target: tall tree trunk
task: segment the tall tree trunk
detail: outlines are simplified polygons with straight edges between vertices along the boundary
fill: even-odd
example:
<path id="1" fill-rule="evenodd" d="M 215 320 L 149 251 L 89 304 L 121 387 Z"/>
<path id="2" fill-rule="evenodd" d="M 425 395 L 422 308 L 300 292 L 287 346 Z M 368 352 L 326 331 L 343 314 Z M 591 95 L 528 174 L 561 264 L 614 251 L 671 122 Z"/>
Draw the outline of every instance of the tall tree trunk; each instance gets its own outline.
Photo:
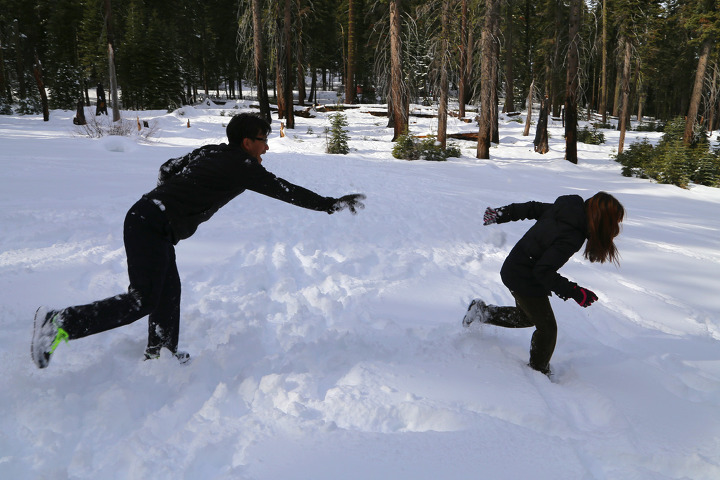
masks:
<path id="1" fill-rule="evenodd" d="M 15 19 L 14 18 L 12 30 L 14 39 L 16 59 L 15 62 L 15 71 L 18 84 L 18 97 L 23 100 L 26 100 L 28 94 L 27 89 L 25 73 L 25 67 L 23 51 L 23 39 L 26 37 L 20 34 L 19 20 Z"/>
<path id="2" fill-rule="evenodd" d="M 714 129 L 716 104 L 717 102 L 718 69 L 717 62 L 713 66 L 713 73 L 712 77 L 709 104 L 709 108 L 708 129 L 709 133 L 712 133 Z"/>
<path id="3" fill-rule="evenodd" d="M 113 117 L 113 122 L 118 122 L 121 118 L 117 87 L 117 79 L 115 67 L 114 38 L 112 19 L 111 0 L 104 0 L 105 14 L 105 23 L 107 35 L 108 47 L 109 81 L 110 79 L 110 93 L 112 101 Z"/>
<path id="4" fill-rule="evenodd" d="M 297 78 L 298 92 L 298 101 L 299 105 L 304 106 L 307 92 L 306 93 L 305 76 L 305 69 L 303 64 L 298 60 L 297 67 L 297 72 L 298 80 Z M 298 55 L 301 55 L 302 51 L 301 47 L 298 45 Z"/>
<path id="5" fill-rule="evenodd" d="M 500 37 L 500 0 L 494 1 L 493 11 L 491 12 L 492 24 L 492 51 L 491 74 L 491 88 L 490 92 L 492 108 L 491 109 L 491 141 L 499 145 L 499 117 L 498 113 L 499 101 L 499 77 L 500 45 L 499 41 Z"/>
<path id="6" fill-rule="evenodd" d="M 313 106 L 316 102 L 314 97 L 316 97 L 317 79 L 317 71 L 316 67 L 312 66 L 310 68 L 311 76 L 310 93 L 309 91 L 308 100 Z"/>
<path id="7" fill-rule="evenodd" d="M 505 43 L 506 47 L 505 54 L 505 75 L 506 89 L 505 102 L 503 108 L 503 113 L 515 112 L 514 89 L 514 83 L 513 79 L 514 73 L 514 51 L 513 47 L 514 29 L 512 14 L 512 2 L 506 2 L 506 16 Z"/>
<path id="8" fill-rule="evenodd" d="M 467 40 L 466 65 L 465 73 L 466 89 L 466 103 L 470 103 L 474 96 L 475 90 L 470 88 L 473 83 L 474 63 L 473 65 L 474 47 L 475 42 L 474 39 L 474 28 L 468 28 Z"/>
<path id="9" fill-rule="evenodd" d="M 546 94 L 541 101 L 539 117 L 536 129 L 536 133 L 534 141 L 534 151 L 543 155 L 549 151 L 549 143 L 547 127 L 549 111 L 550 107 L 549 103 L 549 99 Z"/>
<path id="10" fill-rule="evenodd" d="M 297 75 L 298 97 L 298 101 L 299 105 L 304 106 L 306 93 L 305 77 L 306 71 L 305 72 L 304 57 L 302 27 L 302 23 L 298 20 L 297 47 L 296 49 L 297 53 Z"/>
<path id="11" fill-rule="evenodd" d="M 351 104 L 355 102 L 356 89 L 354 84 L 356 56 L 355 35 L 355 27 L 354 14 L 355 4 L 354 0 L 348 0 L 348 20 L 347 69 L 345 77 L 345 104 Z"/>
<path id="12" fill-rule="evenodd" d="M 481 39 L 482 56 L 483 60 L 481 67 L 480 114 L 477 152 L 476 157 L 480 159 L 490 159 L 489 151 L 492 139 L 494 118 L 497 117 L 497 103 L 495 103 L 492 91 L 495 85 L 495 80 L 492 73 L 496 71 L 494 65 L 497 61 L 493 35 L 495 31 L 495 25 L 499 0 L 486 0 L 485 21 Z"/>
<path id="13" fill-rule="evenodd" d="M 293 96 L 293 80 L 292 76 L 293 72 L 292 64 L 291 35 L 292 18 L 291 13 L 291 0 L 285 0 L 283 34 L 284 52 L 283 79 L 283 88 L 286 107 L 286 128 L 295 129 Z"/>
<path id="14" fill-rule="evenodd" d="M 592 115 L 593 107 L 596 106 L 597 80 L 597 73 L 594 66 L 591 71 L 591 76 L 593 80 L 591 91 L 592 92 L 590 101 L 587 105 L 586 112 L 586 120 L 591 123 L 592 119 Z"/>
<path id="15" fill-rule="evenodd" d="M 635 94 L 637 98 L 637 103 L 638 107 L 637 112 L 637 121 L 640 122 L 642 121 L 643 113 L 643 109 L 646 98 L 645 86 L 643 80 L 641 69 L 641 63 L 639 58 L 636 63 L 635 78 Z"/>
<path id="16" fill-rule="evenodd" d="M 6 98 L 8 103 L 11 103 L 11 94 L 9 82 L 7 76 L 5 69 L 4 49 L 2 39 L 0 39 L 0 100 L 1 100 Z"/>
<path id="17" fill-rule="evenodd" d="M 529 136 L 529 132 L 531 124 L 532 112 L 533 101 L 534 79 L 533 79 L 530 86 L 526 103 L 527 103 L 527 114 L 525 126 L 523 136 Z"/>
<path id="18" fill-rule="evenodd" d="M 695 79 L 686 120 L 685 130 L 683 138 L 685 145 L 690 145 L 693 137 L 693 130 L 697 117 L 702 96 L 703 85 L 709 56 L 713 45 L 713 40 L 709 37 L 703 41 L 699 56 Z"/>
<path id="19" fill-rule="evenodd" d="M 527 66 L 528 72 L 527 78 L 531 80 L 531 84 L 533 84 L 535 80 L 536 74 L 532 58 L 531 33 L 532 29 L 531 24 L 530 5 L 533 0 L 525 0 L 524 11 L 525 22 L 524 43 L 524 62 Z M 526 87 L 529 89 L 528 98 L 532 99 L 532 87 Z M 531 108 L 533 103 L 531 103 L 526 108 Z"/>
<path id="20" fill-rule="evenodd" d="M 49 121 L 49 111 L 47 94 L 46 93 L 43 78 L 41 66 L 37 53 L 35 53 L 34 59 L 35 61 L 33 69 L 33 74 L 36 81 L 39 92 L 41 98 L 41 102 L 43 111 L 43 117 L 44 121 Z"/>
<path id="21" fill-rule="evenodd" d="M 281 76 L 283 69 L 283 49 L 282 40 L 280 40 L 280 45 L 278 53 L 275 57 L 275 87 L 277 90 L 274 96 L 276 99 L 278 111 L 278 119 L 285 119 L 287 107 L 285 102 L 286 100 L 284 89 L 284 83 Z M 277 23 L 278 31 L 282 31 L 279 19 Z"/>
<path id="22" fill-rule="evenodd" d="M 110 87 L 110 91 L 112 102 L 113 122 L 117 122 L 121 119 L 117 83 L 117 79 L 115 67 L 115 61 L 114 50 L 111 43 L 108 43 L 108 59 L 109 69 Z"/>
<path id="23" fill-rule="evenodd" d="M 578 52 L 581 5 L 581 0 L 571 0 L 570 4 L 569 27 L 569 42 L 567 58 L 567 64 L 565 114 L 566 159 L 572 163 L 577 164 L 578 160 L 577 155 L 577 102 L 579 63 L 579 50 Z"/>
<path id="24" fill-rule="evenodd" d="M 601 75 L 601 82 L 599 104 L 598 110 L 602 117 L 602 123 L 607 124 L 607 100 L 608 96 L 607 73 L 607 0 L 603 0 L 602 9 L 602 37 L 601 54 L 602 58 Z"/>
<path id="25" fill-rule="evenodd" d="M 615 84 L 614 95 L 613 103 L 612 116 L 618 117 L 620 113 L 621 94 L 622 76 L 622 68 L 617 68 Z"/>
<path id="26" fill-rule="evenodd" d="M 620 134 L 618 148 L 618 154 L 622 153 L 624 146 L 624 142 L 629 116 L 630 79 L 631 63 L 631 56 L 632 46 L 630 40 L 627 38 L 623 38 L 620 45 L 624 45 L 625 52 L 624 57 L 622 77 L 622 106 L 620 114 Z"/>
<path id="27" fill-rule="evenodd" d="M 465 117 L 465 109 L 468 99 L 468 81 L 467 74 L 468 54 L 469 47 L 467 43 L 468 37 L 467 18 L 468 14 L 467 7 L 467 0 L 461 0 L 461 35 L 459 51 L 459 74 L 458 89 L 459 111 L 459 118 Z"/>
<path id="28" fill-rule="evenodd" d="M 555 7 L 554 36 L 554 48 L 552 66 L 553 70 L 551 74 L 552 82 L 552 88 L 550 98 L 552 102 L 553 116 L 557 117 L 561 115 L 562 99 L 564 92 L 562 88 L 562 76 L 558 74 L 561 70 L 561 44 L 560 46 L 561 31 L 565 25 L 561 13 L 560 3 Z"/>
<path id="29" fill-rule="evenodd" d="M 402 53 L 400 18 L 401 14 L 400 7 L 400 0 L 390 0 L 390 33 L 391 55 L 391 75 L 390 98 L 389 105 L 392 105 L 394 131 L 393 142 L 401 135 L 405 134 L 408 128 L 408 119 L 406 105 L 407 101 L 405 95 L 403 81 L 403 74 L 401 57 Z"/>
<path id="30" fill-rule="evenodd" d="M 449 67 L 448 63 L 449 51 L 449 4 L 450 0 L 442 0 L 441 34 L 440 91 L 439 99 L 438 118 L 438 135 L 437 139 L 443 149 L 446 148 L 447 128 L 448 85 L 448 71 Z"/>
<path id="31" fill-rule="evenodd" d="M 257 89 L 257 93 L 261 114 L 268 123 L 272 122 L 271 112 L 269 104 L 267 80 L 267 70 L 262 42 L 263 34 L 263 30 L 261 17 L 262 13 L 261 0 L 252 0 L 253 32 L 254 65 L 255 69 L 255 77 Z"/>

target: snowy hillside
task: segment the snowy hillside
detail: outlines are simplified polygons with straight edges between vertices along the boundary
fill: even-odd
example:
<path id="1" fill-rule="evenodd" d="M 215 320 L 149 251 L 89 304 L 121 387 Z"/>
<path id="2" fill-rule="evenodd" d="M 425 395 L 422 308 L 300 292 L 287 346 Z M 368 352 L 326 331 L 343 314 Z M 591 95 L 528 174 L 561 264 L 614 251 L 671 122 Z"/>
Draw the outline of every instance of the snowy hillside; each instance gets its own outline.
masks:
<path id="1" fill-rule="evenodd" d="M 314 213 L 246 191 L 176 248 L 183 289 L 180 347 L 193 355 L 193 363 L 183 367 L 168 355 L 144 363 L 147 321 L 61 345 L 46 370 L 37 370 L 29 355 L 33 315 L 37 306 L 63 307 L 92 301 L 125 291 L 128 283 L 121 225 L 128 207 L 154 186 L 160 164 L 204 144 L 225 141 L 223 126 L 232 112 L 249 110 L 249 102 L 165 112 L 139 112 L 139 118 L 157 121 L 157 134 L 148 142 L 123 137 L 83 138 L 71 123 L 73 112 L 52 111 L 50 123 L 37 116 L 0 117 L 0 479 L 411 479 L 719 479 L 720 463 L 720 190 L 696 186 L 688 190 L 620 176 L 620 166 L 611 160 L 619 132 L 605 131 L 606 145 L 579 145 L 579 165 L 564 161 L 563 129 L 552 123 L 550 154 L 537 155 L 521 124 L 501 118 L 500 146 L 491 148 L 491 160 L 475 160 L 475 143 L 458 141 L 464 157 L 440 163 L 396 160 L 390 155 L 392 131 L 365 107 L 348 111 L 350 155 L 324 154 L 327 113 L 296 119 L 296 128 L 280 139 L 276 120 L 263 166 L 279 176 L 328 196 L 365 192 L 367 208 L 356 215 Z M 488 326 L 460 326 L 468 301 L 479 296 L 489 303 L 509 304 L 512 298 L 498 277 L 503 259 L 531 222 L 482 227 L 484 207 L 530 200 L 553 201 L 558 195 L 577 194 L 587 198 L 601 189 L 614 194 L 629 213 L 618 241 L 622 266 L 589 264 L 577 253 L 560 272 L 597 293 L 600 300 L 588 309 L 552 297 L 559 328 L 554 382 L 526 367 L 531 329 L 510 331 Z M 412 117 L 411 133 L 426 134 L 436 127 L 436 120 Z M 450 118 L 449 132 L 476 131 L 478 126 Z M 627 137 L 658 139 L 660 134 L 629 132 Z"/>

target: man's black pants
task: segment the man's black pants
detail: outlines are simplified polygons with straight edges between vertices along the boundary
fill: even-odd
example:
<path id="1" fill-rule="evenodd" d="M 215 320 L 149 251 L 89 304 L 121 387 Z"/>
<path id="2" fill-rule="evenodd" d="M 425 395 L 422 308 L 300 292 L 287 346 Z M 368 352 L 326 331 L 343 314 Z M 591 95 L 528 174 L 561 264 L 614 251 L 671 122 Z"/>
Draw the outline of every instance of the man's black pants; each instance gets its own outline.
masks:
<path id="1" fill-rule="evenodd" d="M 170 227 L 159 206 L 144 198 L 134 204 L 126 215 L 124 226 L 124 242 L 126 251 L 130 284 L 127 293 L 118 295 L 86 305 L 69 307 L 61 312 L 62 328 L 67 331 L 70 339 L 80 338 L 129 324 L 149 314 L 148 343 L 147 348 L 149 352 L 158 352 L 163 346 L 173 352 L 177 351 L 179 327 L 181 285 L 176 263 L 174 246 L 171 240 Z"/>
<path id="2" fill-rule="evenodd" d="M 557 334 L 557 324 L 550 304 L 549 297 L 523 297 L 511 291 L 516 301 L 516 307 L 488 305 L 487 310 L 489 314 L 485 323 L 508 328 L 526 328 L 535 326 L 536 329 L 532 336 L 530 354 L 530 367 L 545 373 L 549 372 L 549 363 L 555 349 Z"/>

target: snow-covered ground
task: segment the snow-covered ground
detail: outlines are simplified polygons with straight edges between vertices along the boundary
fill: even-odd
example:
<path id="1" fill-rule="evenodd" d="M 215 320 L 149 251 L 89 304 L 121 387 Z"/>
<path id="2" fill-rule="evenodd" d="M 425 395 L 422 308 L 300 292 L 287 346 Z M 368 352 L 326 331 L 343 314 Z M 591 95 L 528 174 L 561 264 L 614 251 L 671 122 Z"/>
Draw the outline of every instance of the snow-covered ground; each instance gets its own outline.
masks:
<path id="1" fill-rule="evenodd" d="M 88 302 L 124 291 L 128 283 L 121 227 L 127 208 L 154 185 L 160 164 L 204 144 L 225 141 L 224 126 L 232 112 L 249 110 L 250 101 L 221 106 L 186 107 L 174 112 L 123 112 L 124 118 L 157 121 L 157 134 L 148 142 L 122 137 L 87 138 L 77 135 L 72 112 L 52 111 L 49 123 L 38 116 L 0 116 L 0 478 L 5 479 L 460 479 L 720 479 L 720 190 L 696 186 L 687 190 L 620 175 L 620 166 L 609 158 L 617 146 L 618 132 L 605 131 L 606 145 L 579 145 L 579 165 L 564 161 L 563 129 L 551 123 L 551 152 L 536 155 L 521 123 L 501 118 L 500 145 L 491 149 L 491 160 L 476 160 L 474 143 L 459 141 L 464 157 L 441 163 L 394 160 L 387 120 L 366 113 L 380 105 L 348 110 L 350 155 L 324 154 L 328 113 L 296 119 L 296 128 L 280 139 L 277 120 L 263 165 L 277 175 L 328 196 L 365 192 L 367 208 L 354 217 L 345 211 L 331 216 L 295 207 L 246 191 L 176 248 L 183 285 L 181 347 L 194 357 L 186 367 L 164 354 L 158 361 L 143 361 L 146 321 L 59 346 L 47 370 L 37 370 L 29 355 L 33 315 L 39 304 L 59 307 Z M 484 207 L 531 200 L 552 201 L 561 194 L 590 196 L 601 189 L 619 197 L 629 213 L 617 243 L 622 255 L 621 266 L 588 264 L 578 252 L 561 273 L 596 292 L 601 300 L 588 309 L 552 297 L 559 326 L 553 382 L 526 367 L 531 329 L 505 330 L 489 326 L 460 326 L 467 304 L 474 297 L 505 305 L 513 299 L 498 277 L 502 260 L 531 223 L 481 226 Z M 436 127 L 436 120 L 412 117 L 411 133 L 426 134 Z M 450 118 L 449 132 L 476 131 L 478 126 Z M 628 133 L 628 142 L 647 135 L 655 141 L 660 134 Z"/>

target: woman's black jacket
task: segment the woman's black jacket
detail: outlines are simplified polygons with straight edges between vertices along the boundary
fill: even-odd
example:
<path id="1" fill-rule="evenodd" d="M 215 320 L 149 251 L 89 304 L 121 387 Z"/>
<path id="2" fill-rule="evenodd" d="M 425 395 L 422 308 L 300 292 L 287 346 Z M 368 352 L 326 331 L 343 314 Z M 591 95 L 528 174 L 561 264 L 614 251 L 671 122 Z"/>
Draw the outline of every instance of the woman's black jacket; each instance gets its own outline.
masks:
<path id="1" fill-rule="evenodd" d="M 557 272 L 581 247 L 587 238 L 587 221 L 583 199 L 576 194 L 558 197 L 553 204 L 537 202 L 512 204 L 502 208 L 502 215 L 498 218 L 497 223 L 528 219 L 537 219 L 537 221 L 516 244 L 507 257 L 501 269 L 501 277 L 505 285 L 512 291 L 523 296 L 545 296 L 553 292 L 565 300 L 570 297 L 575 285 Z"/>
<path id="2" fill-rule="evenodd" d="M 237 145 L 223 143 L 218 145 L 208 145 L 195 150 L 185 156 L 168 160 L 160 169 L 157 187 L 143 196 L 155 202 L 165 214 L 171 228 L 173 244 L 191 236 L 202 222 L 206 221 L 224 205 L 247 189 L 305 208 L 330 213 L 336 199 L 322 196 L 277 177 L 261 166 L 257 159 L 253 158 Z"/>

